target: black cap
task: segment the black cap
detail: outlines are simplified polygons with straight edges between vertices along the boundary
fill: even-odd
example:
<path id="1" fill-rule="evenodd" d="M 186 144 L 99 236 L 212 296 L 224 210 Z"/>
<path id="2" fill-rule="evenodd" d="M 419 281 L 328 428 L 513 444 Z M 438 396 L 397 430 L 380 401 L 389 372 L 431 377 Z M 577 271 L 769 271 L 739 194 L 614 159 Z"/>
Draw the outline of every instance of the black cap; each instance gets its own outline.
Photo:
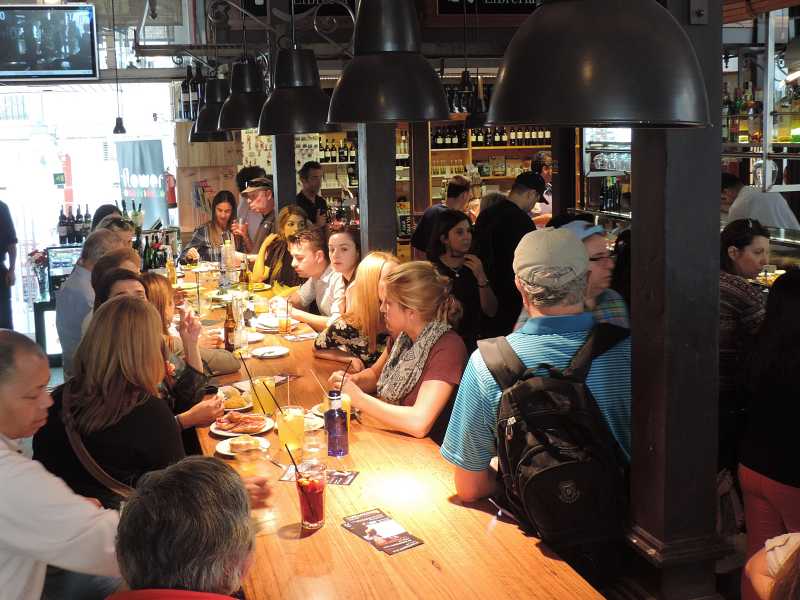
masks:
<path id="1" fill-rule="evenodd" d="M 513 188 L 524 187 L 531 190 L 536 190 L 541 195 L 545 194 L 546 184 L 542 176 L 531 171 L 527 171 L 519 175 L 515 180 Z"/>
<path id="2" fill-rule="evenodd" d="M 266 177 L 256 178 L 246 182 L 246 187 L 242 190 L 241 194 L 245 196 L 250 193 L 263 190 L 274 190 L 272 177 L 268 176 Z"/>

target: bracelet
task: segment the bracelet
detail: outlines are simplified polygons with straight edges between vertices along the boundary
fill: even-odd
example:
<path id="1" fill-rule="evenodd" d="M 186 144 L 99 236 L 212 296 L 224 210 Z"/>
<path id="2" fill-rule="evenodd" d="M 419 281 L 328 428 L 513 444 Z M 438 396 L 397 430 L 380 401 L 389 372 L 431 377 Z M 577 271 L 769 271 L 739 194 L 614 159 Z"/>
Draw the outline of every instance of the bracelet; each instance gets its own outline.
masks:
<path id="1" fill-rule="evenodd" d="M 180 431 L 182 431 L 184 428 L 183 424 L 179 416 L 180 415 L 175 415 L 175 420 L 178 426 Z"/>

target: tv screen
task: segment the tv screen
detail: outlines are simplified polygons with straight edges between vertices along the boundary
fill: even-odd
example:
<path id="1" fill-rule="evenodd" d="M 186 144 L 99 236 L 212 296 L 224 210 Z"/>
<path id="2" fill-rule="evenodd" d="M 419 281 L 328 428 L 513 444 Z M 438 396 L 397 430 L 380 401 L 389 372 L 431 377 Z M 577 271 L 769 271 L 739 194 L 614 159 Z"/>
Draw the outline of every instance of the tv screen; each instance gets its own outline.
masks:
<path id="1" fill-rule="evenodd" d="M 94 6 L 87 4 L 70 4 L 49 6 L 21 5 L 0 6 L 0 81 L 98 79 L 97 38 Z"/>

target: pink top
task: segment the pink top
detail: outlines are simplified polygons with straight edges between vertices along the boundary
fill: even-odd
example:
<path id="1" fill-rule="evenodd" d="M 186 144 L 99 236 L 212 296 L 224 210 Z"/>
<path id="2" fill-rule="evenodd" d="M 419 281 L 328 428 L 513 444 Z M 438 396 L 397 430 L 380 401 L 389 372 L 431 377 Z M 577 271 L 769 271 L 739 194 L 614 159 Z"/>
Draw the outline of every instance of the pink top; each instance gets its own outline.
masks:
<path id="1" fill-rule="evenodd" d="M 197 592 L 180 590 L 158 589 L 148 589 L 144 590 L 129 591 L 116 593 L 108 597 L 107 600 L 231 600 L 231 596 L 217 594 L 204 592 Z"/>

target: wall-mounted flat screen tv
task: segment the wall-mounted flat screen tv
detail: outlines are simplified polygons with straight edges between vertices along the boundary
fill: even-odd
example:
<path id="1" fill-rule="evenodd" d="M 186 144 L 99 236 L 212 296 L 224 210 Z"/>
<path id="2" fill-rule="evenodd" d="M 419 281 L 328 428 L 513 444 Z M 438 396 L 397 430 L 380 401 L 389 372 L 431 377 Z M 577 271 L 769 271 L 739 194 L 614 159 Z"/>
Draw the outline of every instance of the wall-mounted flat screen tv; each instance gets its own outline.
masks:
<path id="1" fill-rule="evenodd" d="M 90 4 L 68 4 L 64 5 L 0 5 L 0 81 L 9 81 L 97 79 L 99 74 L 97 47 L 97 31 L 94 6 Z"/>

